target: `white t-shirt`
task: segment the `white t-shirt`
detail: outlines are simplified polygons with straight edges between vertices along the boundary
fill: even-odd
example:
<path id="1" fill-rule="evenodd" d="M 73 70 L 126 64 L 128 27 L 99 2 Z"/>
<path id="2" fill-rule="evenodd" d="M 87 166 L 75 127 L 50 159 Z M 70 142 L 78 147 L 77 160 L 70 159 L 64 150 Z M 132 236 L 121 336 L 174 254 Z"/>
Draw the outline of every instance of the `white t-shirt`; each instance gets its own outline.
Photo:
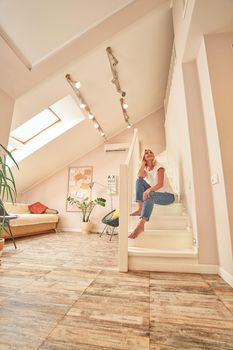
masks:
<path id="1" fill-rule="evenodd" d="M 158 182 L 158 171 L 161 167 L 162 168 L 165 170 L 164 166 L 158 163 L 157 162 L 155 166 L 151 171 L 149 168 L 145 168 L 146 174 L 146 175 L 144 178 L 144 179 L 151 187 L 156 185 Z M 163 186 L 157 190 L 155 191 L 158 192 L 162 192 L 173 193 L 173 191 L 165 171 L 164 172 L 164 177 Z"/>

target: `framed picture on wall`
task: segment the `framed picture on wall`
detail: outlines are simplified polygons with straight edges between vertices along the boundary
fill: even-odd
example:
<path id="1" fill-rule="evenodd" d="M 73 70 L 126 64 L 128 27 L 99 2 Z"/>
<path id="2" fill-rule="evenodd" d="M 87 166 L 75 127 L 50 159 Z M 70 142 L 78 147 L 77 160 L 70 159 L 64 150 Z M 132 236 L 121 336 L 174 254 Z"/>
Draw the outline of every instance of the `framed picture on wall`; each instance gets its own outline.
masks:
<path id="1" fill-rule="evenodd" d="M 116 194 L 117 192 L 117 176 L 115 175 L 108 175 L 107 180 L 108 188 L 111 194 Z"/>
<path id="2" fill-rule="evenodd" d="M 67 199 L 69 196 L 80 200 L 81 200 L 87 197 L 91 199 L 91 188 L 93 173 L 93 167 L 91 166 L 83 166 L 79 167 L 70 167 L 68 173 L 68 182 Z M 77 212 L 78 208 L 66 202 L 66 211 L 71 212 Z"/>

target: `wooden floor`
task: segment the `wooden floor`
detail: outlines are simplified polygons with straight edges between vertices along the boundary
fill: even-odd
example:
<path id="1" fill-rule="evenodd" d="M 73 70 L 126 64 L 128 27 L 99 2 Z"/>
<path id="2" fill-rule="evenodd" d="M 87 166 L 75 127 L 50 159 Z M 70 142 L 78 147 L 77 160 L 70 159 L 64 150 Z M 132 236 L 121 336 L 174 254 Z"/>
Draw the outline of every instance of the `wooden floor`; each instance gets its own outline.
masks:
<path id="1" fill-rule="evenodd" d="M 219 277 L 214 275 L 136 272 L 122 273 L 117 272 L 117 236 L 109 243 L 107 235 L 100 238 L 96 235 L 84 235 L 76 233 L 60 233 L 32 237 L 17 240 L 19 250 L 15 251 L 10 241 L 5 248 L 0 269 L 0 349 L 25 349 L 88 350 L 113 349 L 142 350 L 146 349 L 161 350 L 205 349 L 212 350 L 233 349 L 233 289 Z"/>

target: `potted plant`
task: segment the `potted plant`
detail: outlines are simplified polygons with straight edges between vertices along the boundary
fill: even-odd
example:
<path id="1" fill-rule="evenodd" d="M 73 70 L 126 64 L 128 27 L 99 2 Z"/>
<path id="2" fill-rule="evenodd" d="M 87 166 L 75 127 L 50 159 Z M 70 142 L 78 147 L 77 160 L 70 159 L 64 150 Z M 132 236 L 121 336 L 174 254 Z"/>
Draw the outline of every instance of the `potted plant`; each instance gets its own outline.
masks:
<path id="1" fill-rule="evenodd" d="M 90 233 L 91 231 L 92 225 L 90 221 L 90 216 L 92 212 L 96 205 L 99 205 L 104 207 L 107 201 L 103 198 L 97 198 L 93 200 L 91 200 L 87 197 L 82 200 L 79 200 L 69 196 L 67 200 L 70 204 L 76 206 L 80 211 L 82 220 L 81 227 L 81 231 L 85 233 Z"/>
<path id="2" fill-rule="evenodd" d="M 3 229 L 5 222 L 4 218 L 5 212 L 3 205 L 3 201 L 5 200 L 9 200 L 13 203 L 15 202 L 16 196 L 17 195 L 14 177 L 9 166 L 7 165 L 6 161 L 6 157 L 9 156 L 18 168 L 18 165 L 14 159 L 11 153 L 1 144 L 0 145 L 0 210 L 1 214 L 0 223 L 0 256 L 2 255 L 2 251 L 4 246 L 4 238 L 2 238 Z"/>

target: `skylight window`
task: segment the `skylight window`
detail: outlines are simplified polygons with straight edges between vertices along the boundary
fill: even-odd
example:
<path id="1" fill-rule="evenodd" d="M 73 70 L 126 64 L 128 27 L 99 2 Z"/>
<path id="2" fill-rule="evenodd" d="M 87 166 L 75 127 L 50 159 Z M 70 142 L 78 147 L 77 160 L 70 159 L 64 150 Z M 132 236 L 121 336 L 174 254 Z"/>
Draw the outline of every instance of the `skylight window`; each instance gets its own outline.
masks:
<path id="1" fill-rule="evenodd" d="M 60 122 L 60 118 L 50 109 L 46 109 L 41 112 L 20 126 L 10 133 L 10 137 L 22 143 L 23 144 L 25 144 L 58 122 Z"/>
<path id="2" fill-rule="evenodd" d="M 13 152 L 17 149 L 16 148 L 10 145 L 8 145 L 7 149 L 9 152 Z"/>
<path id="3" fill-rule="evenodd" d="M 53 104 L 46 109 L 31 118 L 20 126 L 10 132 L 8 148 L 13 154 L 14 158 L 18 163 L 43 147 L 84 120 L 85 120 L 85 116 L 72 96 L 68 95 Z M 14 165 L 11 159 L 7 156 L 7 162 L 10 167 Z"/>

